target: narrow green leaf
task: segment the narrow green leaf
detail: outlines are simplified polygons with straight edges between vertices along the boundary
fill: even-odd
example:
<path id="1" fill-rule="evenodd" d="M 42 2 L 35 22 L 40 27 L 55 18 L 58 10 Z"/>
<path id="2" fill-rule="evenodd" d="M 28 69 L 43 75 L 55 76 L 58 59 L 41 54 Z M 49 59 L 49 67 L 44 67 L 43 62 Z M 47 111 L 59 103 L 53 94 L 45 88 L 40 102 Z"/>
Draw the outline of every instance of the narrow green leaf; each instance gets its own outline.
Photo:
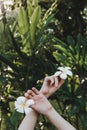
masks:
<path id="1" fill-rule="evenodd" d="M 72 46 L 73 48 L 75 46 L 75 42 L 72 36 L 67 36 L 67 40 L 68 44 Z"/>
<path id="2" fill-rule="evenodd" d="M 20 9 L 18 15 L 18 21 L 19 29 L 21 34 L 24 35 L 29 31 L 29 25 L 27 15 L 25 10 L 24 7 L 20 7 Z"/>
<path id="3" fill-rule="evenodd" d="M 65 64 L 66 62 L 66 57 L 65 57 L 61 54 L 60 54 L 57 52 L 53 52 L 53 55 L 57 61 Z"/>
<path id="4" fill-rule="evenodd" d="M 37 25 L 39 22 L 41 14 L 41 10 L 40 6 L 37 6 L 34 11 L 30 19 L 30 32 L 32 44 L 35 44 L 35 33 Z"/>
<path id="5" fill-rule="evenodd" d="M 12 113 L 11 119 L 10 117 L 11 124 L 13 127 L 13 128 L 17 127 L 19 123 L 23 117 L 23 114 L 19 113 L 15 111 Z"/>
<path id="6" fill-rule="evenodd" d="M 54 47 L 67 55 L 68 55 L 68 50 L 60 45 L 54 45 Z"/>
<path id="7" fill-rule="evenodd" d="M 34 9 L 32 6 L 33 5 L 29 2 L 27 6 L 28 12 L 29 17 L 31 17 Z"/>

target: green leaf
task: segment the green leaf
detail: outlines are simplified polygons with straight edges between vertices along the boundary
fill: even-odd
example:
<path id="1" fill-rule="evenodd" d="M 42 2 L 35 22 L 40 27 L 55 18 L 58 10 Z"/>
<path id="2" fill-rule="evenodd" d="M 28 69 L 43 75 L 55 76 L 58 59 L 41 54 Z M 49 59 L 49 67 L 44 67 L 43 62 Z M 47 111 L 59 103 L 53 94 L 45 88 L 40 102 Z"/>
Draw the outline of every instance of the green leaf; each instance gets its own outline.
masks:
<path id="1" fill-rule="evenodd" d="M 75 41 L 72 36 L 67 36 L 67 40 L 68 44 L 72 46 L 73 48 L 75 45 Z"/>
<path id="2" fill-rule="evenodd" d="M 78 114 L 78 106 L 74 105 L 73 107 L 72 105 L 71 111 L 70 109 L 69 115 L 72 116 L 76 114 L 77 112 Z"/>
<path id="3" fill-rule="evenodd" d="M 27 6 L 28 12 L 29 17 L 31 17 L 34 9 L 32 6 L 33 5 L 29 2 Z"/>
<path id="4" fill-rule="evenodd" d="M 38 7 L 38 0 L 33 0 L 32 2 L 32 6 L 36 7 L 37 5 Z"/>
<path id="5" fill-rule="evenodd" d="M 6 80 L 7 78 L 0 76 L 0 82 L 2 82 Z"/>
<path id="6" fill-rule="evenodd" d="M 37 6 L 34 11 L 30 19 L 30 32 L 31 40 L 32 44 L 35 44 L 35 36 L 36 28 L 39 22 L 41 14 L 41 10 L 40 6 Z"/>
<path id="7" fill-rule="evenodd" d="M 68 54 L 66 48 L 65 48 L 60 45 L 54 45 L 54 47 L 62 52 L 63 52 L 67 55 Z"/>
<path id="8" fill-rule="evenodd" d="M 81 117 L 81 122 L 83 125 L 83 130 L 86 130 L 87 128 L 87 113 L 81 114 L 81 115 L 80 119 Z"/>
<path id="9" fill-rule="evenodd" d="M 65 64 L 66 62 L 66 57 L 65 57 L 61 54 L 57 52 L 53 52 L 53 55 L 57 61 Z"/>
<path id="10" fill-rule="evenodd" d="M 64 48 L 67 48 L 68 47 L 67 44 L 64 43 L 64 42 L 59 39 L 55 37 L 51 40 L 55 43 L 59 43 L 57 44 L 60 45 Z"/>
<path id="11" fill-rule="evenodd" d="M 18 21 L 19 29 L 21 34 L 24 35 L 29 31 L 29 25 L 27 15 L 25 10 L 24 7 L 20 7 L 20 9 L 18 15 Z"/>
<path id="12" fill-rule="evenodd" d="M 10 117 L 11 125 L 14 127 L 12 128 L 16 128 L 23 117 L 23 114 L 19 113 L 16 111 L 15 110 L 12 114 L 11 119 Z"/>

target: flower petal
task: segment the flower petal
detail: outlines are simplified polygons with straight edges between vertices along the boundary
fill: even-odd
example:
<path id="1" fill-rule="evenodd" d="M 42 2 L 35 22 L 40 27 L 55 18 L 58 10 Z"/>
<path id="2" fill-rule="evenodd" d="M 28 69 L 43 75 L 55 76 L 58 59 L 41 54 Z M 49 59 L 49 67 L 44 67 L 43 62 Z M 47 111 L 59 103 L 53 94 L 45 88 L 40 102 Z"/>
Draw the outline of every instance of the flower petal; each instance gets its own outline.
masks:
<path id="1" fill-rule="evenodd" d="M 58 71 L 59 70 L 63 71 L 64 69 L 64 67 L 58 67 Z"/>
<path id="2" fill-rule="evenodd" d="M 72 68 L 68 67 L 65 67 L 66 70 L 70 70 Z"/>
<path id="3" fill-rule="evenodd" d="M 58 76 L 61 74 L 61 71 L 56 71 L 58 72 L 54 72 L 56 73 L 53 75 Z"/>
<path id="4" fill-rule="evenodd" d="M 15 108 L 19 108 L 20 106 L 20 105 L 16 100 L 15 102 Z"/>
<path id="5" fill-rule="evenodd" d="M 63 73 L 60 75 L 61 80 L 62 79 L 66 79 L 67 77 L 67 75 Z"/>
<path id="6" fill-rule="evenodd" d="M 21 96 L 17 98 L 17 102 L 20 104 L 26 101 L 26 98 L 23 96 Z"/>
<path id="7" fill-rule="evenodd" d="M 34 100 L 30 99 L 26 101 L 26 103 L 27 107 L 28 107 L 34 104 Z"/>
<path id="8" fill-rule="evenodd" d="M 23 113 L 24 113 L 24 109 L 21 107 L 15 110 L 18 112 Z"/>
<path id="9" fill-rule="evenodd" d="M 25 108 L 25 113 L 26 115 L 29 114 L 30 111 L 32 111 L 32 108 Z"/>
<path id="10" fill-rule="evenodd" d="M 69 69 L 67 72 L 67 75 L 72 76 L 73 74 Z"/>

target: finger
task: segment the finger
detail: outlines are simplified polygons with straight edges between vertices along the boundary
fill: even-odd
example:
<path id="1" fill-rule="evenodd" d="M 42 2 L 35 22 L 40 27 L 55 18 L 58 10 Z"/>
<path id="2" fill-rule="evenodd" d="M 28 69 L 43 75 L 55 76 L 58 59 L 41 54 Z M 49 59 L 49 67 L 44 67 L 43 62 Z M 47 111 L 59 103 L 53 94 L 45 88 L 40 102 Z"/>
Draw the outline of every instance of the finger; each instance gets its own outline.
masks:
<path id="1" fill-rule="evenodd" d="M 35 92 L 33 93 L 37 95 L 41 93 L 34 87 L 33 86 L 32 91 Z"/>
<path id="2" fill-rule="evenodd" d="M 28 90 L 27 93 L 33 97 L 34 95 L 35 97 L 35 94 L 32 90 Z"/>
<path id="3" fill-rule="evenodd" d="M 23 95 L 27 98 L 28 98 L 28 94 L 27 92 Z"/>
<path id="4" fill-rule="evenodd" d="M 33 97 L 26 92 L 24 95 L 27 99 L 31 99 Z"/>
<path id="5" fill-rule="evenodd" d="M 62 78 L 61 81 L 59 83 L 58 87 L 63 86 L 61 85 L 65 82 L 64 81 Z"/>
<path id="6" fill-rule="evenodd" d="M 57 87 L 59 86 L 59 82 L 58 77 L 55 76 L 54 78 L 55 82 L 54 86 L 55 84 L 55 87 Z"/>
<path id="7" fill-rule="evenodd" d="M 53 85 L 55 82 L 55 78 L 56 77 L 52 76 L 50 78 L 50 85 Z"/>

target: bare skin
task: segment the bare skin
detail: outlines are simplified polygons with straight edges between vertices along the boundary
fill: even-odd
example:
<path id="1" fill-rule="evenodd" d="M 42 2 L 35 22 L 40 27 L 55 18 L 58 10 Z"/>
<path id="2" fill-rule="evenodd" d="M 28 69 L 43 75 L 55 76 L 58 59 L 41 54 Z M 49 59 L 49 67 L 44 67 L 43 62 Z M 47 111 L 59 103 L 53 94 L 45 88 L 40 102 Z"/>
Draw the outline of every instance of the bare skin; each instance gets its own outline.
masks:
<path id="1" fill-rule="evenodd" d="M 60 88 L 64 82 L 64 80 L 60 79 L 60 78 L 53 75 L 51 76 L 49 76 L 45 78 L 42 86 L 40 92 L 45 95 L 46 98 L 50 97 L 50 96 Z M 34 128 L 36 124 L 38 116 L 38 115 L 37 111 L 33 110 L 29 113 L 29 114 L 25 116 L 18 129 L 19 130 L 25 130 L 23 129 L 28 130 L 34 130 Z M 25 94 L 25 96 L 28 100 L 30 98 L 29 94 L 31 90 L 28 90 Z"/>
<path id="2" fill-rule="evenodd" d="M 58 114 L 47 99 L 44 95 L 35 88 L 31 88 L 33 89 L 29 91 L 29 98 L 34 100 L 35 104 L 31 106 L 33 109 L 39 113 L 43 114 L 43 115 L 47 116 L 47 117 L 58 130 L 76 130 L 73 126 Z"/>
<path id="3" fill-rule="evenodd" d="M 28 91 L 29 97 L 28 95 L 29 99 L 33 99 L 35 103 L 35 104 L 31 106 L 33 109 L 39 113 L 40 113 L 44 115 L 48 112 L 46 111 L 52 108 L 52 106 L 51 105 L 45 96 L 35 88 L 33 86 L 32 90 L 30 90 Z M 43 106 L 47 105 L 46 106 L 46 107 Z M 45 103 L 45 104 L 44 105 L 44 103 Z"/>
<path id="4" fill-rule="evenodd" d="M 42 92 L 45 96 L 46 97 L 48 98 L 49 97 L 61 87 L 64 82 L 64 80 L 59 78 L 59 77 L 53 75 L 51 76 L 45 77 L 43 84 L 40 90 L 40 92 Z M 28 98 L 29 98 L 28 95 L 29 97 L 28 90 L 25 94 L 25 97 Z"/>

